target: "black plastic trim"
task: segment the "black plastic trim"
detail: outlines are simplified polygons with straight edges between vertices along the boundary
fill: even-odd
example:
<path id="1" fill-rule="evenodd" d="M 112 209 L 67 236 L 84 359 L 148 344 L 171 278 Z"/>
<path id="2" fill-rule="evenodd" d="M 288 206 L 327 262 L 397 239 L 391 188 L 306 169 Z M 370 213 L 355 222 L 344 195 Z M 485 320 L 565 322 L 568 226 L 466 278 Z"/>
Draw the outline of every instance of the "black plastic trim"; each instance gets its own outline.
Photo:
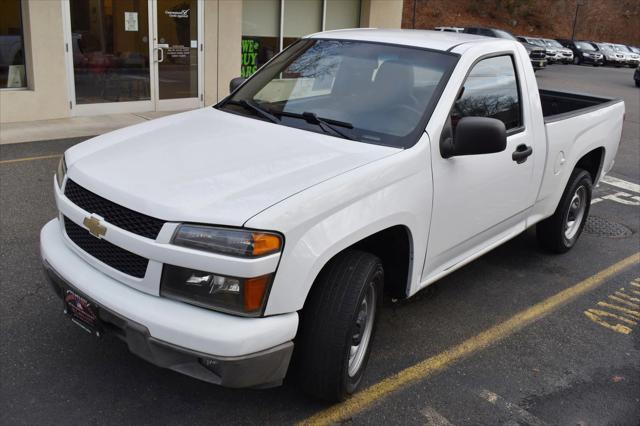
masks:
<path id="1" fill-rule="evenodd" d="M 582 94 L 571 92 L 564 92 L 548 90 L 539 90 L 540 95 L 547 94 L 561 96 L 568 96 L 577 99 L 589 100 L 601 103 L 558 114 L 543 117 L 545 124 L 557 122 L 581 115 L 611 106 L 624 101 L 622 98 L 609 98 L 599 97 L 587 94 Z"/>

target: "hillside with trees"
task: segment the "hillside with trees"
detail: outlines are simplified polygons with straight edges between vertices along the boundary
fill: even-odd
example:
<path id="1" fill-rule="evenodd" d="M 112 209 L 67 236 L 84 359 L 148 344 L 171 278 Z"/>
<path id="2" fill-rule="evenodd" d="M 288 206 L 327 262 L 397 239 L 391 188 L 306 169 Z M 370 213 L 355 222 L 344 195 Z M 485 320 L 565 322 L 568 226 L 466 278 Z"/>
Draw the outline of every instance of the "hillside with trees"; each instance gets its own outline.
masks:
<path id="1" fill-rule="evenodd" d="M 627 44 L 640 46 L 640 1 L 636 0 L 468 0 L 404 0 L 402 28 L 431 29 L 436 26 L 486 26 L 502 28 L 516 35 L 538 36 L 553 38 L 571 38 L 577 6 L 577 15 L 574 38 Z"/>

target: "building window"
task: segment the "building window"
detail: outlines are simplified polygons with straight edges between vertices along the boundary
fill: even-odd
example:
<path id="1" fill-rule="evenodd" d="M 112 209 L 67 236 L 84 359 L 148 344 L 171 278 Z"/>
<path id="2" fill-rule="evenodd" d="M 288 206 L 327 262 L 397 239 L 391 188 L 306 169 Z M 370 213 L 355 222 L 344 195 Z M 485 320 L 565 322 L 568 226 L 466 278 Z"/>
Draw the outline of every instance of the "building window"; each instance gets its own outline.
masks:
<path id="1" fill-rule="evenodd" d="M 242 51 L 241 74 L 243 77 L 247 77 L 254 73 L 257 69 L 273 57 L 280 49 L 279 29 L 280 25 L 280 0 L 244 0 L 243 4 L 242 41 L 241 47 Z"/>
<path id="2" fill-rule="evenodd" d="M 25 62 L 25 56 L 22 13 L 22 0 L 3 0 L 2 5 L 2 10 L 0 14 L 0 89 L 10 88 L 11 89 L 27 87 L 27 82 Z"/>
<path id="3" fill-rule="evenodd" d="M 360 0 L 326 0 L 326 10 L 324 30 L 331 30 L 347 28 L 354 28 L 359 27 L 360 19 Z"/>
<path id="4" fill-rule="evenodd" d="M 305 35 L 327 30 L 358 27 L 360 19 L 360 6 L 361 0 L 243 0 L 242 42 L 241 77 L 248 77 L 283 49 Z"/>
<path id="5" fill-rule="evenodd" d="M 323 0 L 284 0 L 283 27 L 283 48 L 285 48 L 305 35 L 322 31 Z"/>

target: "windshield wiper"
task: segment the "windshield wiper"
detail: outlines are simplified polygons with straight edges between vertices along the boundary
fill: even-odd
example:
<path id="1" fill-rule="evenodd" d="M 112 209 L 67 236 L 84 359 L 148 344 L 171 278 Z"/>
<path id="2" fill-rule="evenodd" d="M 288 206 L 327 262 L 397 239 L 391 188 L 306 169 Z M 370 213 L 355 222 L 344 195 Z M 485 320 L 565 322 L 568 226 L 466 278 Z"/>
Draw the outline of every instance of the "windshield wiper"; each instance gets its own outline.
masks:
<path id="1" fill-rule="evenodd" d="M 275 123 L 280 123 L 280 119 L 267 110 L 259 106 L 259 105 L 252 101 L 244 99 L 239 100 L 230 100 L 226 103 L 233 105 L 237 105 L 254 112 L 263 118 L 267 119 Z"/>
<path id="2" fill-rule="evenodd" d="M 350 140 L 358 140 L 337 129 L 336 126 L 352 129 L 355 127 L 351 123 L 330 119 L 318 117 L 315 113 L 311 112 L 295 113 L 282 111 L 275 113 L 279 115 L 303 119 L 309 123 L 318 125 L 324 132 L 332 135 Z"/>

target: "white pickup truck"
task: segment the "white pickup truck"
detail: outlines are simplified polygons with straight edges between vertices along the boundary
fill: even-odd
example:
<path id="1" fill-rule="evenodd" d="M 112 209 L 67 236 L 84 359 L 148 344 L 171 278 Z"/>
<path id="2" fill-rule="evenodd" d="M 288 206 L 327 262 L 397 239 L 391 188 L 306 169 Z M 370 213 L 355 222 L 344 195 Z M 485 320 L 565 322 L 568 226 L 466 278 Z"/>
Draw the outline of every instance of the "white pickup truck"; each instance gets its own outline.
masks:
<path id="1" fill-rule="evenodd" d="M 41 250 L 45 269 L 71 320 L 93 334 L 114 333 L 126 342 L 132 352 L 151 362 L 206 381 L 232 387 L 268 387 L 280 384 L 288 371 L 306 392 L 330 400 L 341 400 L 356 390 L 365 369 L 383 296 L 406 298 L 536 224 L 540 244 L 549 251 L 565 252 L 575 245 L 588 214 L 593 185 L 612 167 L 621 135 L 624 102 L 576 94 L 539 90 L 526 50 L 516 41 L 444 32 L 363 29 L 326 32 L 303 38 L 282 52 L 246 81 L 233 80 L 233 93 L 215 106 L 171 116 L 109 133 L 72 147 L 64 155 L 53 183 L 59 215 L 41 230 Z"/>

